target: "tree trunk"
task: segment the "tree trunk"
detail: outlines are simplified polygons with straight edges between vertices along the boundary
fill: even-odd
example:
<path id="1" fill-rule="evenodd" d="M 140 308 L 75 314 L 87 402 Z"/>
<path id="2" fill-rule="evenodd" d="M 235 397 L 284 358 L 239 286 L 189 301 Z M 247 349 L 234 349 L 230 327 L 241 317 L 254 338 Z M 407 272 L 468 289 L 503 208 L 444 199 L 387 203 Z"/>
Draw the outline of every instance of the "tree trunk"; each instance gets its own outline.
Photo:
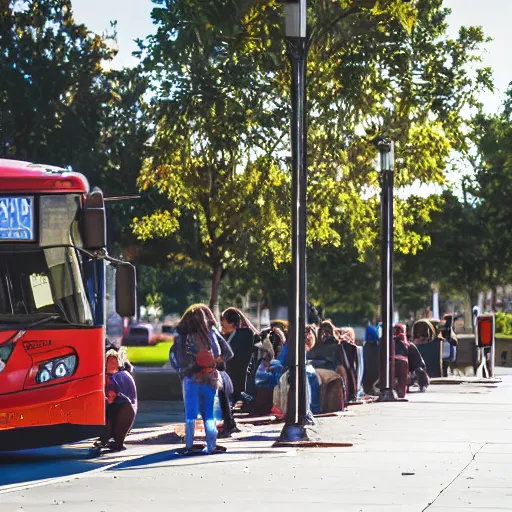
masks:
<path id="1" fill-rule="evenodd" d="M 210 306 L 218 322 L 220 322 L 219 294 L 220 284 L 222 276 L 222 264 L 217 264 L 212 267 L 212 280 L 210 302 Z"/>
<path id="2" fill-rule="evenodd" d="M 491 296 L 491 312 L 496 312 L 497 294 L 497 285 L 493 284 L 491 291 L 492 295 Z"/>

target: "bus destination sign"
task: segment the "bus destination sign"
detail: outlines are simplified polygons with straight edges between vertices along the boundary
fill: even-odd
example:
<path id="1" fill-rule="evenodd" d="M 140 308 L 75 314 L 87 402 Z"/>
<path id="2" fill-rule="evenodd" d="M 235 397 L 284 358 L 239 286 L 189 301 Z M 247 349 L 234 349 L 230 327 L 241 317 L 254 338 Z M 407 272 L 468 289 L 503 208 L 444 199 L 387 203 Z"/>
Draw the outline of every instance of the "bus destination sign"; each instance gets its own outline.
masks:
<path id="1" fill-rule="evenodd" d="M 34 224 L 34 198 L 30 196 L 26 196 L 8 197 L 4 196 L 0 198 L 0 242 L 5 241 L 35 241 Z"/>

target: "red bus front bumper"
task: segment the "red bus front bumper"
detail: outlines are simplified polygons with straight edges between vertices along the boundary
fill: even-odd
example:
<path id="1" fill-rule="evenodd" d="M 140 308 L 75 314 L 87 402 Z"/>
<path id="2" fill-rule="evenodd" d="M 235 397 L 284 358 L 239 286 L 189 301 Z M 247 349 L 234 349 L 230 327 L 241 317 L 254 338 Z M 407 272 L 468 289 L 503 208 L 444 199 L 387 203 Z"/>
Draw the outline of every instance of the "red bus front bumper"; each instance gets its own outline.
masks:
<path id="1" fill-rule="evenodd" d="M 105 423 L 105 398 L 103 388 L 103 375 L 97 375 L 53 385 L 42 388 L 21 391 L 5 395 L 0 395 L 0 450 L 6 450 L 62 444 L 95 436 Z"/>

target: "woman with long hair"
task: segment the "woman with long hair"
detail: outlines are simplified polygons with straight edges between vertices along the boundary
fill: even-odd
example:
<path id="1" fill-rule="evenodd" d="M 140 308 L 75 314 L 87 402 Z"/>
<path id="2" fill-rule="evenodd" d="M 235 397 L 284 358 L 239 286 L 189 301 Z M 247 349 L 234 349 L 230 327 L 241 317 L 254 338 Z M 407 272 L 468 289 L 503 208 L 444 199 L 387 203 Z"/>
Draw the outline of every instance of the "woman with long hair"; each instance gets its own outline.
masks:
<path id="1" fill-rule="evenodd" d="M 225 337 L 232 350 L 234 355 L 231 360 L 227 362 L 226 369 L 233 383 L 233 400 L 236 402 L 242 398 L 242 394 L 245 390 L 248 368 L 253 354 L 254 344 L 254 337 L 258 332 L 252 323 L 243 312 L 236 308 L 230 307 L 223 312 L 221 316 L 221 321 L 222 333 Z"/>
<path id="2" fill-rule="evenodd" d="M 216 359 L 217 369 L 219 373 L 221 384 L 218 391 L 219 404 L 222 412 L 223 420 L 223 428 L 220 437 L 228 437 L 234 433 L 239 432 L 232 411 L 233 385 L 231 379 L 226 371 L 226 362 L 233 358 L 233 352 L 230 346 L 219 331 L 217 322 L 211 309 L 204 304 L 195 305 L 202 309 L 205 314 L 209 324 L 210 330 L 210 334 L 214 340 L 216 340 L 220 348 L 220 354 Z"/>
<path id="3" fill-rule="evenodd" d="M 182 380 L 186 422 L 186 451 L 192 451 L 195 428 L 195 420 L 200 412 L 204 422 L 206 434 L 206 453 L 214 453 L 216 446 L 217 432 L 216 421 L 214 415 L 214 401 L 220 381 L 216 360 L 221 355 L 221 349 L 216 339 L 211 336 L 209 322 L 202 306 L 198 305 L 189 308 L 182 317 L 177 327 L 178 334 L 175 338 L 170 357 L 171 363 L 179 372 Z"/>
<path id="4" fill-rule="evenodd" d="M 221 324 L 224 330 L 226 324 L 236 325 L 237 328 L 243 329 L 247 329 L 251 330 L 253 334 L 257 334 L 257 330 L 256 328 L 249 319 L 240 309 L 234 307 L 230 307 L 222 312 L 221 319 Z"/>
<path id="5" fill-rule="evenodd" d="M 318 369 L 321 368 L 336 371 L 343 379 L 345 403 L 355 399 L 357 385 L 356 380 L 356 376 L 351 366 L 342 342 L 332 321 L 327 319 L 322 321 L 319 330 L 319 341 L 313 350 L 308 353 L 308 358 L 312 360 L 312 364 Z"/>

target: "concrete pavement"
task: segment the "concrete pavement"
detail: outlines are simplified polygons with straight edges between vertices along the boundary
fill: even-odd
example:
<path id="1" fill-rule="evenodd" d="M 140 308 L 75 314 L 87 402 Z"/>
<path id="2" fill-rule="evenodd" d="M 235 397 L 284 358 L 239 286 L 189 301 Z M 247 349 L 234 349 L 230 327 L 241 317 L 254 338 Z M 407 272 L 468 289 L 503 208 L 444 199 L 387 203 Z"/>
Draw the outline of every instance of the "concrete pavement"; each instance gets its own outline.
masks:
<path id="1" fill-rule="evenodd" d="M 186 510 L 232 510 L 299 511 L 303 510 L 384 512 L 393 511 L 421 512 L 426 511 L 512 511 L 512 376 L 504 376 L 502 384 L 471 383 L 431 386 L 426 394 L 411 393 L 407 403 L 369 404 L 352 407 L 340 417 L 319 419 L 310 431 L 311 436 L 320 440 L 353 443 L 351 448 L 290 449 L 271 447 L 282 426 L 274 425 L 247 428 L 233 440 L 222 442 L 229 449 L 226 454 L 187 458 L 176 454 L 176 446 L 167 444 L 165 435 L 152 443 L 131 445 L 128 451 L 111 458 L 101 459 L 102 466 L 91 472 L 82 472 L 79 479 L 59 478 L 33 488 L 18 487 L 0 495 L 0 512 L 38 512 L 55 511 L 56 506 L 67 512 L 83 511 L 100 512 Z M 153 420 L 158 420 L 158 407 L 155 403 L 139 420 L 146 430 L 152 421 L 144 421 L 145 414 L 154 414 Z M 9 471 L 5 464 L 0 467 L 0 472 Z"/>

